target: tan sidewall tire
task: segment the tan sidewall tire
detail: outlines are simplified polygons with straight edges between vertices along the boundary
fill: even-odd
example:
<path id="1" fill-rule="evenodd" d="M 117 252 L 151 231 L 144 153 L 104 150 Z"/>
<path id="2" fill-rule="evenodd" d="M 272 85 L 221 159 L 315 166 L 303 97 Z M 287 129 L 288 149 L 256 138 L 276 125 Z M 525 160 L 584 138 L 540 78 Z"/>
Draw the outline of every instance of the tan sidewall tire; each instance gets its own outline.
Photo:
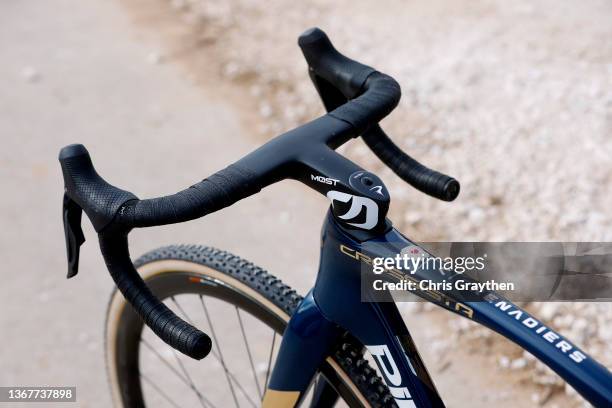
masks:
<path id="1" fill-rule="evenodd" d="M 160 274 L 181 273 L 189 273 L 201 275 L 221 281 L 251 299 L 266 307 L 271 312 L 286 322 L 289 320 L 289 315 L 263 295 L 240 281 L 222 272 L 201 264 L 184 260 L 159 260 L 142 265 L 138 270 L 145 281 Z M 123 407 L 119 382 L 117 374 L 116 357 L 116 338 L 119 325 L 119 320 L 127 303 L 119 291 L 115 290 L 111 298 L 107 313 L 105 336 L 105 348 L 106 364 L 113 400 L 115 407 Z M 359 389 L 353 382 L 347 374 L 334 359 L 328 357 L 325 362 L 331 367 L 338 377 L 360 402 L 365 407 L 371 407 Z"/>

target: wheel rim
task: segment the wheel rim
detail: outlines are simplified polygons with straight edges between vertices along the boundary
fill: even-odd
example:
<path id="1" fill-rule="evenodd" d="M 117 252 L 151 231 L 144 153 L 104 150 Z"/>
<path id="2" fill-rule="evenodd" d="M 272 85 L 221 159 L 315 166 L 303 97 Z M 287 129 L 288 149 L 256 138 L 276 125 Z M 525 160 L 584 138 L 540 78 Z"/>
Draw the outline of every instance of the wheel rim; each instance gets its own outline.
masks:
<path id="1" fill-rule="evenodd" d="M 248 287 L 241 282 L 206 266 L 179 261 L 159 261 L 143 266 L 141 270 L 152 290 L 183 318 L 193 319 L 182 298 L 187 294 L 203 303 L 210 309 L 209 298 L 219 302 L 218 298 L 232 299 L 236 324 L 235 334 L 242 342 L 247 337 L 247 342 L 242 345 L 242 373 L 250 377 L 251 390 L 250 401 L 244 395 L 247 388 L 232 370 L 228 383 L 219 355 L 212 354 L 202 362 L 198 362 L 200 377 L 191 373 L 193 361 L 179 354 L 182 363 L 189 362 L 182 368 L 177 362 L 174 369 L 183 376 L 182 387 L 197 397 L 195 404 L 176 404 L 180 406 L 247 406 L 260 405 L 260 389 L 262 394 L 267 382 L 268 365 L 273 368 L 276 351 L 280 343 L 280 335 L 271 333 L 281 333 L 287 322 L 289 315 L 262 295 L 250 288 L 260 299 L 249 297 L 241 287 Z M 162 363 L 152 350 L 157 350 L 152 342 L 158 341 L 168 357 L 176 360 L 175 356 L 167 353 L 170 348 L 157 339 L 148 328 L 144 328 L 152 340 L 143 335 L 147 345 L 140 341 L 143 324 L 139 317 L 126 305 L 119 293 L 110 304 L 117 303 L 118 312 L 110 313 L 107 328 L 107 338 L 116 340 L 107 349 L 107 360 L 115 401 L 117 406 L 159 406 L 175 406 L 161 392 L 165 388 L 152 381 L 155 377 L 147 374 L 141 356 L 145 351 L 157 359 L 159 367 L 165 367 L 168 375 L 180 380 L 179 376 Z M 368 406 L 364 398 L 347 376 L 332 359 L 328 359 L 321 371 L 326 378 L 331 378 L 349 404 Z M 253 319 L 253 315 L 268 331 L 269 335 L 266 364 L 264 369 L 248 337 L 252 329 L 244 320 Z M 198 396 L 189 385 L 191 381 L 196 388 L 208 378 L 225 378 L 226 398 L 223 403 L 216 401 L 201 390 Z M 215 360 L 223 371 L 206 369 L 206 362 Z M 206 268 L 207 274 L 185 271 L 186 264 L 199 270 Z M 209 309 L 208 314 L 214 325 L 217 313 Z M 212 331 L 207 326 L 195 323 L 213 337 Z M 157 404 L 148 401 L 153 393 L 157 393 Z M 189 290 L 186 294 L 185 280 L 190 280 Z M 182 275 L 183 283 L 178 284 L 177 275 Z M 207 319 L 202 305 L 202 321 Z M 214 343 L 224 343 L 224 339 L 218 338 Z M 233 393 L 229 386 L 230 382 L 234 382 Z M 140 377 L 129 373 L 140 372 Z M 233 281 L 231 285 L 223 281 L 228 280 Z M 210 377 L 220 373 L 224 376 Z M 243 320 L 241 330 L 239 318 Z M 219 338 L 218 329 L 214 329 Z M 238 385 L 240 381 L 243 391 Z M 116 320 L 113 325 L 113 315 Z M 186 370 L 191 380 L 185 374 Z"/>

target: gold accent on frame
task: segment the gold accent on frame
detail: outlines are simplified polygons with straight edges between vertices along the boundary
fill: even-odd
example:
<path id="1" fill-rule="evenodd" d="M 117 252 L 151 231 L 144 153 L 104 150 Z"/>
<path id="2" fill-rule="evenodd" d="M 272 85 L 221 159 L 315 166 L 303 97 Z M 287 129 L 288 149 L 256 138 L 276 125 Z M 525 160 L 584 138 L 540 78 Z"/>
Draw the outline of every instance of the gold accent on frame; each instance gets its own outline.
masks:
<path id="1" fill-rule="evenodd" d="M 262 408 L 293 408 L 297 402 L 300 394 L 299 391 L 280 391 L 269 389 L 267 389 L 262 402 Z"/>

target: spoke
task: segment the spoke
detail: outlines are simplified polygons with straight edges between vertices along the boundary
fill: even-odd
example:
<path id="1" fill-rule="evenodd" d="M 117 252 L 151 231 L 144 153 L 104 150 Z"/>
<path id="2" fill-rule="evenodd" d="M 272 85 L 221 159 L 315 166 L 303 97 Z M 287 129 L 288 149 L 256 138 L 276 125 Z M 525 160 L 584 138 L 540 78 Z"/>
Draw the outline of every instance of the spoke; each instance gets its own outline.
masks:
<path id="1" fill-rule="evenodd" d="M 270 350 L 268 365 L 266 372 L 266 374 L 264 386 L 264 393 L 266 389 L 267 390 L 268 383 L 270 372 L 271 365 L 273 354 L 275 343 L 276 336 L 276 332 L 274 330 L 273 332 L 273 337 L 272 344 Z"/>
<path id="2" fill-rule="evenodd" d="M 227 381 L 235 403 L 236 407 L 239 408 L 239 403 L 231 380 L 229 374 L 229 372 L 225 363 L 221 349 L 220 344 L 218 340 L 209 314 L 202 295 L 200 295 L 200 299 L 207 319 L 209 325 L 211 329 L 211 333 L 213 336 L 214 341 L 217 346 L 220 362 L 225 372 Z"/>
<path id="3" fill-rule="evenodd" d="M 176 297 L 172 296 L 170 298 L 177 308 L 181 313 L 186 321 L 188 321 L 192 326 L 196 327 L 192 320 L 187 314 L 175 298 Z M 213 355 L 218 359 L 216 360 L 220 360 L 215 350 L 213 348 L 211 351 Z"/>
<path id="4" fill-rule="evenodd" d="M 239 402 L 234 388 L 234 384 L 254 408 L 258 406 L 240 383 L 236 377 L 227 367 L 223 358 L 212 322 L 202 295 L 200 295 L 201 301 L 215 342 L 218 348 L 218 353 L 213 349 L 211 353 L 223 368 L 225 374 L 236 406 L 239 407 Z M 141 338 L 141 342 L 149 348 L 186 386 L 194 391 L 199 399 L 201 404 L 205 407 L 208 405 L 215 408 L 215 405 L 197 390 L 193 381 L 179 357 L 178 353 L 173 349 L 174 354 L 180 369 L 184 374 L 182 374 L 171 364 L 154 349 L 151 345 Z M 193 321 L 173 295 L 169 298 L 174 304 L 184 319 L 193 325 Z M 252 369 L 255 375 L 254 366 L 249 346 L 245 343 L 249 354 L 250 362 Z M 261 399 L 261 393 L 257 377 L 255 377 L 257 390 Z M 238 314 L 239 320 L 244 337 L 245 333 L 240 314 Z"/>
<path id="5" fill-rule="evenodd" d="M 174 367 L 156 350 L 146 341 L 141 337 L 141 343 L 143 344 L 157 356 L 159 360 L 173 372 L 186 386 L 194 391 L 200 400 L 204 399 L 207 404 L 213 407 L 216 406 L 207 399 L 191 384 L 190 385 L 190 380 L 186 378 Z M 176 352 L 173 351 L 176 357 Z M 178 364 L 181 365 L 180 361 L 176 360 L 180 363 Z M 144 376 L 142 373 L 139 374 Z"/>
<path id="6" fill-rule="evenodd" d="M 171 399 L 165 392 L 145 375 L 141 373 L 139 373 L 140 377 L 141 378 L 146 382 L 154 389 L 165 399 L 173 406 L 177 408 L 181 408 L 178 404 Z"/>
<path id="7" fill-rule="evenodd" d="M 206 403 L 205 405 L 204 399 L 200 392 L 197 389 L 191 377 L 184 366 L 179 357 L 177 352 L 173 349 L 173 352 L 178 364 L 188 380 L 190 385 L 190 387 L 194 392 L 198 398 L 203 408 L 206 408 Z"/>
<path id="8" fill-rule="evenodd" d="M 242 334 L 245 345 L 249 359 L 250 364 L 258 393 L 260 400 L 263 398 L 262 393 L 257 376 L 251 352 L 249 346 L 243 323 L 242 320 L 239 309 L 235 306 L 236 311 Z"/>
<path id="9" fill-rule="evenodd" d="M 244 388 L 238 381 L 236 377 L 227 368 L 224 362 L 217 352 L 213 348 L 212 354 L 222 366 L 226 373 L 237 387 L 240 392 L 247 398 L 249 402 L 253 407 L 257 408 L 257 404 L 253 400 L 248 394 Z M 174 296 L 169 297 L 186 320 L 190 323 L 195 326 L 192 319 L 189 317 L 183 308 L 178 302 Z M 211 322 L 209 319 L 209 326 Z M 207 314 L 207 320 L 209 317 Z M 213 329 L 211 325 L 211 330 Z M 207 311 L 207 308 L 204 310 Z"/>
<path id="10" fill-rule="evenodd" d="M 242 392 L 243 395 L 247 398 L 249 402 L 253 407 L 257 408 L 257 405 L 249 395 L 232 372 L 228 370 L 227 370 L 226 374 L 228 375 L 233 382 L 238 388 L 238 390 Z M 220 364 L 222 364 L 220 359 L 217 354 L 213 353 L 211 353 L 216 359 Z"/>
<path id="11" fill-rule="evenodd" d="M 155 354 L 169 369 L 189 387 L 189 383 L 173 366 L 150 345 L 145 340 L 141 338 L 141 342 Z"/>
<path id="12" fill-rule="evenodd" d="M 228 374 L 233 381 L 234 383 L 242 393 L 248 400 L 251 405 L 255 408 L 257 408 L 257 405 L 248 394 L 242 385 L 238 382 L 236 378 L 231 372 L 232 371 L 228 371 Z"/>

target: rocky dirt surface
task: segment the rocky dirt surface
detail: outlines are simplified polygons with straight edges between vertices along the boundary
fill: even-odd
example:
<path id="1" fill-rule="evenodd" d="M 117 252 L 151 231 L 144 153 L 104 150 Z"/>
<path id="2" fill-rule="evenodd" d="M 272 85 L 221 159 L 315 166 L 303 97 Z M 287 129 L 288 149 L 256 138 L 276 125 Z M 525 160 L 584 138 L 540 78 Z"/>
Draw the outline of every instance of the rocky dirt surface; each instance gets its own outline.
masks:
<path id="1" fill-rule="evenodd" d="M 96 247 L 92 228 L 83 222 L 88 241 L 82 249 L 79 277 L 65 282 L 65 251 L 60 216 L 61 176 L 56 159 L 59 147 L 72 142 L 85 142 L 103 176 L 145 198 L 173 192 L 218 169 L 256 147 L 261 142 L 322 112 L 295 40 L 307 26 L 321 25 L 344 52 L 395 76 L 403 87 L 402 105 L 384 124 L 395 141 L 421 161 L 460 179 L 464 190 L 456 203 L 446 204 L 421 195 L 403 184 L 377 162 L 358 140 L 343 151 L 384 178 L 394 197 L 391 217 L 411 237 L 422 240 L 484 239 L 497 240 L 610 240 L 610 155 L 612 56 L 610 39 L 612 7 L 608 1 L 556 2 L 414 1 L 299 2 L 124 0 L 120 1 L 24 0 L 0 4 L 0 82 L 1 183 L 6 199 L 0 203 L 0 247 L 4 269 L 0 295 L 1 385 L 77 385 L 79 407 L 109 407 L 110 401 L 103 361 L 103 323 L 107 297 L 113 286 Z M 450 407 L 563 407 L 582 404 L 555 377 L 502 338 L 429 306 L 405 303 L 402 309 L 444 399 Z M 279 183 L 245 202 L 196 222 L 133 233 L 132 253 L 175 242 L 205 243 L 235 252 L 270 270 L 303 293 L 311 284 L 316 266 L 320 218 L 328 203 L 294 183 Z M 610 306 L 598 304 L 547 304 L 529 306 L 610 367 Z"/>
<path id="2" fill-rule="evenodd" d="M 382 125 L 401 147 L 426 164 L 455 176 L 462 184 L 461 198 L 449 205 L 417 193 L 394 176 L 358 141 L 342 149 L 352 158 L 382 175 L 393 195 L 391 217 L 410 237 L 421 240 L 558 241 L 611 241 L 612 213 L 608 207 L 612 196 L 612 78 L 612 4 L 604 0 L 574 1 L 442 1 L 312 1 L 300 2 L 233 0 L 220 3 L 201 0 L 170 0 L 164 6 L 189 29 L 182 46 L 206 54 L 208 72 L 233 82 L 235 99 L 260 118 L 249 115 L 251 128 L 264 140 L 322 113 L 321 104 L 307 76 L 305 64 L 295 40 L 302 30 L 314 25 L 324 28 L 341 51 L 394 76 L 403 88 L 401 105 Z M 558 377 L 528 355 L 485 330 L 422 305 L 405 305 L 406 316 L 415 311 L 440 324 L 427 326 L 421 336 L 436 348 L 432 358 L 441 372 L 462 359 L 458 354 L 487 356 L 516 388 L 533 390 L 530 403 L 536 406 L 566 406 L 580 403 Z M 527 308 L 594 355 L 608 367 L 612 366 L 612 306 L 604 303 L 527 304 Z M 193 67 L 198 57 L 183 57 Z M 509 399 L 510 394 L 496 393 L 498 400 Z"/>

